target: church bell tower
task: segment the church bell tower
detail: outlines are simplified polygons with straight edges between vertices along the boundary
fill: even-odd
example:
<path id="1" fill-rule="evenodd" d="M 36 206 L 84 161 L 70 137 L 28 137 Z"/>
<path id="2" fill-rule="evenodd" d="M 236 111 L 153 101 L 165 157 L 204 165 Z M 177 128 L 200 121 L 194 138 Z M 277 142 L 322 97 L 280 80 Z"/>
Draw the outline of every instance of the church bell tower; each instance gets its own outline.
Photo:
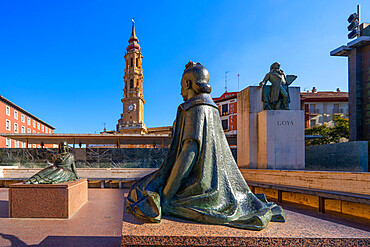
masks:
<path id="1" fill-rule="evenodd" d="M 123 112 L 120 119 L 118 120 L 117 129 L 118 132 L 126 134 L 148 134 L 147 129 L 144 123 L 144 106 L 145 102 L 143 94 L 143 71 L 141 66 L 143 55 L 142 57 L 141 48 L 138 43 L 139 41 L 135 33 L 135 24 L 133 20 L 132 27 L 132 32 L 129 40 L 129 44 L 126 49 L 127 51 L 124 57 L 125 58 L 126 66 L 124 77 L 124 90 L 123 98 L 121 101 L 123 104 Z"/>

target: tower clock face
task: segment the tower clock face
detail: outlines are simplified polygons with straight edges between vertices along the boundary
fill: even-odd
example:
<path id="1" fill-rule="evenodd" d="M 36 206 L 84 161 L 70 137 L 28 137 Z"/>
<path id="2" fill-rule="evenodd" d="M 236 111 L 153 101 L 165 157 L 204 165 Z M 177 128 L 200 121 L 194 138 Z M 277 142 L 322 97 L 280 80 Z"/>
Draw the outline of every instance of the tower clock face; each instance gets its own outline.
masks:
<path id="1" fill-rule="evenodd" d="M 136 104 L 129 104 L 127 108 L 127 110 L 129 113 L 135 110 L 136 108 Z"/>

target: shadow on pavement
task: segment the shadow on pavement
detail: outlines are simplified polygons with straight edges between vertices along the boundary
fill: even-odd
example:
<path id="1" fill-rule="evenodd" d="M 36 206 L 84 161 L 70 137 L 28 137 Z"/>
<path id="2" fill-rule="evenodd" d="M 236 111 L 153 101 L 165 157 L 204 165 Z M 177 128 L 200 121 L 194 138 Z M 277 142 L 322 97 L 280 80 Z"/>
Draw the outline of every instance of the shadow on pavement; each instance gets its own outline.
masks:
<path id="1" fill-rule="evenodd" d="M 8 218 L 9 216 L 9 202 L 7 201 L 0 201 L 0 218 Z"/>
<path id="2" fill-rule="evenodd" d="M 10 245 L 8 246 L 15 247 L 34 247 L 39 246 L 37 247 L 62 246 L 64 247 L 69 246 L 77 247 L 82 246 L 91 246 L 114 247 L 121 246 L 121 237 L 115 237 L 93 236 L 49 236 L 44 239 L 41 243 L 34 245 L 28 245 L 17 237 L 13 235 L 0 233 L 0 237 L 10 241 Z"/>
<path id="3" fill-rule="evenodd" d="M 41 243 L 37 245 L 31 245 L 34 246 L 46 247 L 53 246 L 71 246 L 75 247 L 82 246 L 91 246 L 114 247 L 121 246 L 121 237 L 116 237 L 94 236 L 47 236 Z"/>
<path id="4" fill-rule="evenodd" d="M 30 245 L 28 245 L 17 237 L 13 235 L 0 233 L 0 238 L 1 236 L 4 240 L 5 239 L 9 240 L 12 247 L 14 246 L 19 247 L 28 246 Z"/>

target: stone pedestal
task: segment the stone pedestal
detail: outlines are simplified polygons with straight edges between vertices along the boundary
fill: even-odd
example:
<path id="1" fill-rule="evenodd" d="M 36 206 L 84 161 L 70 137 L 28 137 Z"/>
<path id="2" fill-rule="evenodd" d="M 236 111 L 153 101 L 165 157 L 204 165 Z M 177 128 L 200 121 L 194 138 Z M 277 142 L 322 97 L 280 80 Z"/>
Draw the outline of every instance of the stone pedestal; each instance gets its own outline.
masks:
<path id="1" fill-rule="evenodd" d="M 289 209 L 288 205 L 283 205 L 286 215 L 287 220 L 285 223 L 271 222 L 263 231 L 253 231 L 235 228 L 219 225 L 210 225 L 198 223 L 170 217 L 163 218 L 160 223 L 150 223 L 142 221 L 125 212 L 123 217 L 122 234 L 122 246 L 264 246 L 268 247 L 273 246 L 368 246 L 370 242 L 369 237 L 369 232 L 357 226 L 348 225 L 348 219 L 345 225 L 340 223 L 337 216 L 335 220 L 317 212 L 306 210 L 302 212 L 294 208 Z"/>
<path id="2" fill-rule="evenodd" d="M 263 112 L 262 92 L 262 88 L 257 86 L 251 86 L 238 93 L 237 100 L 238 117 L 237 120 L 238 131 L 237 138 L 237 162 L 239 168 L 250 168 L 254 169 L 259 168 L 263 168 L 258 164 L 259 160 L 258 150 L 259 142 L 258 113 Z M 300 87 L 289 87 L 289 94 L 291 99 L 290 110 L 284 111 L 280 110 L 275 112 L 300 111 Z M 304 121 L 302 124 L 302 135 L 304 135 Z M 303 161 L 304 159 L 304 152 L 303 154 Z"/>
<path id="3" fill-rule="evenodd" d="M 304 111 L 300 110 L 265 110 L 257 113 L 258 131 L 258 140 L 257 155 L 258 157 L 257 168 L 262 169 L 282 169 L 289 170 L 304 169 L 305 167 L 304 121 Z"/>
<path id="4" fill-rule="evenodd" d="M 19 183 L 10 185 L 9 192 L 9 217 L 12 218 L 65 218 L 64 219 L 72 217 L 88 200 L 88 189 L 87 178 L 59 184 L 27 184 Z"/>

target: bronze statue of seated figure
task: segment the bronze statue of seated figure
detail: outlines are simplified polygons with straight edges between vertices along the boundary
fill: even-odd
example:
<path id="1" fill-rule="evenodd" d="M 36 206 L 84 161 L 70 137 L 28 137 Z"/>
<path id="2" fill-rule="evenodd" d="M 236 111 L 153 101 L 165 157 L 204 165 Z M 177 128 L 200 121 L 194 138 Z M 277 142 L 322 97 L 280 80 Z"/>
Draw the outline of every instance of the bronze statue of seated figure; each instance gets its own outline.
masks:
<path id="1" fill-rule="evenodd" d="M 210 95 L 211 89 L 208 70 L 199 63 L 188 62 L 181 81 L 181 94 L 185 102 L 178 107 L 172 142 L 163 163 L 157 171 L 142 178 L 131 187 L 126 203 L 126 211 L 142 219 L 152 222 L 160 222 L 163 215 L 169 215 L 199 222 L 211 224 L 217 224 L 252 230 L 260 230 L 266 227 L 270 221 L 285 222 L 284 210 L 273 202 L 267 202 L 263 194 L 257 196 L 251 192 L 234 159 L 222 128 L 218 108 L 213 101 Z"/>
<path id="2" fill-rule="evenodd" d="M 46 168 L 34 175 L 25 182 L 25 184 L 54 184 L 72 181 L 79 179 L 77 174 L 75 165 L 74 160 L 74 155 L 68 152 L 68 146 L 67 142 L 60 142 L 58 149 L 59 153 L 53 156 L 53 165 Z"/>

